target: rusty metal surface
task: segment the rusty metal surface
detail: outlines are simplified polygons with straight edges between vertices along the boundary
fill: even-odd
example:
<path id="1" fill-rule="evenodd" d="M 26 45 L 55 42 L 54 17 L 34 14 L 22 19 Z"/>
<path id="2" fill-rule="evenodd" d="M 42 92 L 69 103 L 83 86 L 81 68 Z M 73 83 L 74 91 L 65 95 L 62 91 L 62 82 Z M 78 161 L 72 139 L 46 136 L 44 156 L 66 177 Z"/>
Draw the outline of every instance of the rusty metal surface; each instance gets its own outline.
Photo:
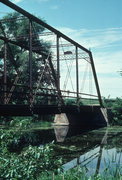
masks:
<path id="1" fill-rule="evenodd" d="M 15 106 L 13 105 L 15 100 L 16 104 L 16 108 L 20 108 L 20 113 L 25 106 L 27 114 L 31 113 L 29 108 L 36 104 L 36 99 L 40 98 L 54 97 L 56 102 L 55 109 L 57 112 L 58 106 L 62 106 L 62 112 L 64 109 L 64 98 L 75 98 L 78 104 L 80 99 L 87 99 L 86 96 L 90 98 L 98 98 L 101 108 L 103 105 L 99 86 L 97 76 L 91 51 L 87 49 L 67 36 L 51 26 L 40 19 L 34 16 L 18 6 L 14 4 L 8 0 L 0 0 L 0 2 L 22 14 L 22 16 L 17 20 L 24 19 L 28 19 L 29 34 L 27 35 L 28 39 L 28 42 L 20 42 L 21 38 L 26 38 L 26 35 L 23 35 L 23 37 L 7 37 L 2 24 L 8 21 L 14 21 L 15 19 L 0 20 L 0 26 L 1 30 L 0 39 L 5 43 L 4 52 L 4 74 L 3 78 L 0 83 L 1 83 L 0 98 L 0 108 L 5 108 L 3 112 L 8 110 L 9 114 L 11 111 L 7 108 L 13 108 L 12 111 L 13 113 Z M 79 82 L 81 78 L 79 74 L 80 65 L 81 61 L 78 60 L 83 60 L 90 64 L 93 73 L 95 85 L 97 91 L 97 95 L 92 94 L 88 93 L 80 92 Z M 61 88 L 61 61 L 75 61 L 75 75 L 74 73 L 75 81 L 71 84 L 76 84 L 75 90 L 66 90 Z M 50 53 L 43 52 L 42 47 L 40 46 L 33 45 L 33 37 L 37 36 L 37 34 L 33 29 L 33 23 L 36 23 L 46 28 L 46 32 L 38 35 L 39 36 L 37 40 L 39 40 L 39 37 L 46 36 L 55 35 L 55 43 L 49 47 L 55 49 L 55 53 Z M 14 45 L 26 50 L 29 54 L 27 58 L 29 66 L 26 81 L 22 82 L 18 80 L 23 72 L 18 67 L 12 51 L 10 45 Z M 44 84 L 40 81 L 42 80 L 33 82 L 33 65 L 32 61 L 34 52 L 38 56 L 42 57 L 36 59 L 38 62 L 42 58 L 43 66 L 42 65 L 43 70 L 40 67 L 41 74 L 38 73 L 41 80 L 44 75 L 49 83 L 51 78 L 51 81 L 48 88 L 45 87 L 48 83 L 44 86 L 41 85 Z M 8 78 L 6 59 L 8 59 L 11 63 L 16 74 L 13 74 L 13 79 L 9 83 Z M 49 106 L 48 101 L 46 107 L 49 111 L 53 106 Z M 19 105 L 18 99 L 21 98 L 23 105 Z M 68 49 L 69 47 L 74 48 L 74 52 Z M 36 112 L 37 110 L 39 114 L 39 108 L 36 108 Z M 41 111 L 43 109 L 40 102 Z M 63 38 L 63 42 L 59 41 Z M 19 109 L 17 109 L 18 115 L 19 113 Z M 65 47 L 62 51 L 60 49 Z M 69 66 L 67 69 L 69 72 Z M 48 111 L 43 111 L 47 113 Z M 7 107 L 3 106 L 3 104 Z"/>

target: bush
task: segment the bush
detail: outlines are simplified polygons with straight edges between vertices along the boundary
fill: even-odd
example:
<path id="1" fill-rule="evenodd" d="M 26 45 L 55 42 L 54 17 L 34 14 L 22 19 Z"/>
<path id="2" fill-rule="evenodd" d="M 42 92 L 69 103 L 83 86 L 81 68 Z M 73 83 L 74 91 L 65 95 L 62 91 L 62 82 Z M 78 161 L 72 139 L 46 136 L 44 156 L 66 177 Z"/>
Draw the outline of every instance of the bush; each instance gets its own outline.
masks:
<path id="1" fill-rule="evenodd" d="M 12 179 L 17 179 L 17 180 L 21 179 L 30 180 L 37 179 L 37 177 L 41 176 L 42 173 L 47 173 L 52 171 L 57 172 L 60 167 L 62 162 L 61 159 L 56 159 L 54 162 L 53 143 L 42 146 L 37 147 L 35 146 L 29 146 L 25 148 L 19 153 L 11 153 L 8 148 L 9 144 L 13 141 L 13 138 L 15 142 L 16 141 L 18 140 L 18 136 L 15 132 L 11 131 L 4 130 L 0 130 L 0 153 L 1 151 L 0 158 L 0 166 L 1 164 L 0 171 L 0 178 L 5 179 L 3 178 L 14 180 Z"/>
<path id="2" fill-rule="evenodd" d="M 112 110 L 113 116 L 112 125 L 122 125 L 122 99 L 117 98 L 115 102 L 113 104 L 111 108 Z"/>

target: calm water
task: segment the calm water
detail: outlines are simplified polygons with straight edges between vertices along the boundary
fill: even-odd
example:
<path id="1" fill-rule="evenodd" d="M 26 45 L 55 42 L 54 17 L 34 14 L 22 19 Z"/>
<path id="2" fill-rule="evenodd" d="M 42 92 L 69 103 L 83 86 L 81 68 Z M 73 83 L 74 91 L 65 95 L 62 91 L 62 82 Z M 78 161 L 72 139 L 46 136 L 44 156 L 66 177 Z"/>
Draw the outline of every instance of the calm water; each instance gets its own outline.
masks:
<path id="1" fill-rule="evenodd" d="M 55 126 L 57 127 L 52 127 L 51 129 L 45 130 L 36 129 L 26 130 L 22 132 L 20 137 L 18 143 L 16 144 L 13 142 L 10 147 L 10 152 L 20 151 L 26 146 L 30 145 L 29 144 L 33 145 L 42 146 L 47 143 L 54 141 L 55 149 L 55 158 L 60 157 L 62 157 L 63 161 L 63 169 L 68 170 L 77 166 L 78 165 L 87 169 L 88 173 L 89 174 L 98 173 L 105 170 L 115 167 L 116 168 L 121 166 L 122 168 L 122 127 L 113 127 L 103 128 L 95 130 L 91 130 L 83 128 L 77 127 L 59 126 Z"/>
<path id="2" fill-rule="evenodd" d="M 59 157 L 61 153 L 61 157 L 62 156 L 64 160 L 64 164 L 63 166 L 65 170 L 67 170 L 75 167 L 78 165 L 87 169 L 89 175 L 90 174 L 99 173 L 106 170 L 106 171 L 111 168 L 116 168 L 121 166 L 122 168 L 122 127 L 110 127 L 108 128 L 104 128 L 96 130 L 93 130 L 89 132 L 85 132 L 80 135 L 75 136 L 68 138 L 64 138 L 66 139 L 62 142 L 58 143 L 57 144 L 59 151 Z M 58 140 L 59 142 L 59 138 L 58 136 Z"/>
<path id="3" fill-rule="evenodd" d="M 55 132 L 57 139 L 57 151 L 58 151 L 57 155 L 62 157 L 64 161 L 63 169 L 68 170 L 74 168 L 78 165 L 78 166 L 85 167 L 87 170 L 88 174 L 93 174 L 100 173 L 104 171 L 108 171 L 110 172 L 114 167 L 115 171 L 117 167 L 122 167 L 122 127 L 115 127 L 103 128 L 96 130 L 94 130 L 87 132 L 80 131 L 82 132 L 82 134 L 70 137 L 64 136 L 66 133 L 68 136 L 68 131 L 69 131 L 68 127 L 64 127 L 65 130 L 63 132 L 63 127 L 57 127 L 55 128 Z M 57 130 L 58 128 L 57 133 L 56 132 L 56 128 Z M 78 131 L 76 132 L 79 132 L 79 128 Z"/>

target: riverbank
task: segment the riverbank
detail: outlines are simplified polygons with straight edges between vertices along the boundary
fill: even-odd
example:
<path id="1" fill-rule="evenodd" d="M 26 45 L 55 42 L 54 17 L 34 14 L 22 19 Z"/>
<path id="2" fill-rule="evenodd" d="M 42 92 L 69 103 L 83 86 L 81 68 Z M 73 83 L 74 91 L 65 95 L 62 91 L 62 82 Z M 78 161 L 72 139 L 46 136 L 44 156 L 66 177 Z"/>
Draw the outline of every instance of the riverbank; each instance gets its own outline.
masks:
<path id="1" fill-rule="evenodd" d="M 34 128 L 21 130 L 5 129 L 0 129 L 0 162 L 1 166 L 0 171 L 1 178 L 18 179 L 27 179 L 32 180 L 36 179 L 47 180 L 45 179 L 52 180 L 68 179 L 72 180 L 76 179 L 78 180 L 83 179 L 104 179 L 111 178 L 119 180 L 122 178 L 122 158 L 121 160 L 122 154 L 122 126 L 115 126 L 114 127 L 102 128 L 101 129 L 83 132 L 82 134 L 74 136 L 67 136 L 63 142 L 58 142 L 57 143 L 53 128 L 49 130 L 43 129 L 38 130 Z M 44 144 L 44 134 L 49 140 L 52 135 L 53 142 Z"/>

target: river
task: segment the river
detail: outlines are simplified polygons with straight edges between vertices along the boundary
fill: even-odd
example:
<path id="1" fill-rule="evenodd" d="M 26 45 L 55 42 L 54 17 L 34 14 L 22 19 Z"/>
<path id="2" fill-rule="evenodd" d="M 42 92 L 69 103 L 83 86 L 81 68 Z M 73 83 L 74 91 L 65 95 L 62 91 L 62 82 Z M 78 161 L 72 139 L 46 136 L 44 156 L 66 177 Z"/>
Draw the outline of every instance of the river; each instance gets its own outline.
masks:
<path id="1" fill-rule="evenodd" d="M 53 142 L 55 146 L 54 150 L 55 152 L 55 159 L 61 157 L 63 162 L 63 169 L 66 171 L 70 169 L 77 167 L 75 166 L 85 167 L 86 170 L 87 168 L 87 173 L 90 175 L 101 172 L 110 170 L 110 168 L 117 168 L 121 166 L 122 168 L 122 126 L 107 127 L 98 129 L 87 129 L 78 127 L 60 126 L 56 126 L 52 127 L 48 128 L 50 129 L 35 128 L 37 129 L 31 128 L 32 129 L 22 130 L 22 131 L 21 135 L 17 143 L 12 143 L 10 147 L 9 148 L 11 152 L 21 151 L 23 148 L 31 144 L 33 146 L 42 146 L 47 143 Z"/>

